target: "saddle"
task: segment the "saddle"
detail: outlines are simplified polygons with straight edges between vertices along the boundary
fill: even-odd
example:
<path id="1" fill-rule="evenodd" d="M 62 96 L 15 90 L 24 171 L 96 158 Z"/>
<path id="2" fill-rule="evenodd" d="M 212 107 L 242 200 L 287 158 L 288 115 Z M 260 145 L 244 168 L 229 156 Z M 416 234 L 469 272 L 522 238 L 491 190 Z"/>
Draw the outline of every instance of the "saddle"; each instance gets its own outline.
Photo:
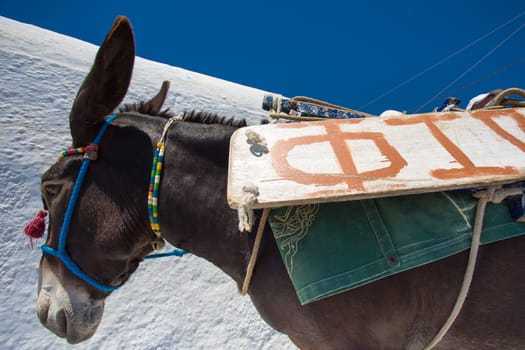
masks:
<path id="1" fill-rule="evenodd" d="M 370 283 L 394 274 L 442 259 L 470 248 L 477 201 L 468 190 L 453 191 L 322 204 L 310 204 L 282 207 L 271 211 L 269 221 L 288 272 L 301 303 L 305 304 Z M 515 222 L 505 202 L 487 205 L 480 244 L 486 244 L 525 234 L 525 225 Z"/>
<path id="2" fill-rule="evenodd" d="M 270 117 L 298 120 L 303 122 L 253 126 L 237 130 L 231 138 L 228 189 L 228 203 L 239 210 L 239 218 L 254 218 L 248 213 L 255 208 L 264 208 L 285 264 L 300 301 L 304 304 L 373 282 L 385 277 L 442 259 L 468 249 L 477 241 L 473 236 L 481 238 L 481 245 L 525 234 L 525 227 L 514 220 L 524 222 L 525 138 L 525 101 L 505 99 L 510 93 L 525 97 L 525 90 L 509 89 L 495 97 L 497 109 L 470 111 L 458 110 L 456 99 L 447 102 L 442 112 L 413 115 L 395 115 L 379 117 L 302 97 L 290 100 L 266 95 L 262 107 L 270 111 Z M 507 203 L 480 205 L 483 219 L 477 230 L 473 229 L 478 201 L 467 188 L 495 188 L 504 185 L 503 190 L 512 189 L 514 194 Z M 241 220 L 241 229 L 250 228 L 252 220 Z"/>

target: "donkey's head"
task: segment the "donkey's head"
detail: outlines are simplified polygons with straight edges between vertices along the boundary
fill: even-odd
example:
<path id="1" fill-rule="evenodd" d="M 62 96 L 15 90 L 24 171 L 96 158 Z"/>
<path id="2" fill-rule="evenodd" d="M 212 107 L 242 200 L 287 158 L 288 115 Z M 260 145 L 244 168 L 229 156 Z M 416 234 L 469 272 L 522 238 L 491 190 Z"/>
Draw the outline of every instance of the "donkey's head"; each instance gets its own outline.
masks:
<path id="1" fill-rule="evenodd" d="M 42 196 L 50 215 L 48 236 L 41 261 L 38 296 L 38 315 L 41 322 L 50 330 L 72 343 L 83 341 L 93 335 L 102 317 L 105 299 L 114 288 L 123 284 L 146 254 L 152 250 L 151 243 L 154 237 L 149 225 L 146 202 L 153 146 L 149 137 L 134 127 L 121 127 L 110 125 L 100 142 L 97 159 L 93 160 L 78 194 L 78 198 L 73 210 L 68 209 L 74 192 L 75 182 L 84 163 L 83 155 L 63 156 L 42 176 Z M 70 113 L 70 126 L 74 147 L 86 146 L 93 142 L 100 130 L 105 124 L 105 119 L 115 109 L 125 96 L 130 82 L 135 57 L 134 40 L 131 26 L 126 18 L 120 17 L 116 21 L 97 54 L 94 65 L 79 90 Z M 160 94 L 145 105 L 151 110 L 160 110 L 167 91 L 166 83 Z M 73 213 L 64 234 L 64 225 L 67 209 Z"/>

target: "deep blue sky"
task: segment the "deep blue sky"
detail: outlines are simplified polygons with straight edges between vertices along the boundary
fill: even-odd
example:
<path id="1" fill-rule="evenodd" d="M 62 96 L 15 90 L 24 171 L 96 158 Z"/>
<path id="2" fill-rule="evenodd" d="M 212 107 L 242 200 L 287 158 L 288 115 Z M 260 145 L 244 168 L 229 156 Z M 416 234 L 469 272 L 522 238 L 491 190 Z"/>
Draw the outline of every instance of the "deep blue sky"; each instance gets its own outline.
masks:
<path id="1" fill-rule="evenodd" d="M 471 97 L 498 87 L 525 87 L 525 26 L 525 0 L 509 0 L 500 3 L 486 0 L 400 1 L 249 1 L 200 1 L 194 0 L 172 1 L 70 1 L 1 0 L 0 15 L 42 27 L 99 45 L 117 15 L 128 15 L 134 27 L 139 56 L 288 96 L 304 95 L 373 113 L 393 108 L 410 112 L 430 111 L 448 96 L 460 97 L 463 108 Z M 442 60 L 446 61 L 423 74 L 418 75 Z M 493 30 L 497 30 L 482 40 L 476 41 Z M 399 85 L 403 87 L 386 94 Z"/>

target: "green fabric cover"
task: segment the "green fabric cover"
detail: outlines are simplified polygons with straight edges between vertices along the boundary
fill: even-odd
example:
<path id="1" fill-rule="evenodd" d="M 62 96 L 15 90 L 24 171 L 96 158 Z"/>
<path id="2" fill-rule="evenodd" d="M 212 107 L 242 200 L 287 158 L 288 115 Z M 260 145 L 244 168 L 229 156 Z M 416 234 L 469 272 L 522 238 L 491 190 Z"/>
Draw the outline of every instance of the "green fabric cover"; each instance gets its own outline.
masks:
<path id="1" fill-rule="evenodd" d="M 323 204 L 313 204 L 278 208 L 271 211 L 269 220 L 283 259 L 300 301 L 304 304 L 370 283 L 384 277 L 444 258 L 469 248 L 477 203 L 468 191 L 454 191 L 437 193 Z M 486 211 L 481 240 L 485 244 L 519 235 L 525 234 L 525 225 L 513 221 L 505 204 L 488 204 Z"/>

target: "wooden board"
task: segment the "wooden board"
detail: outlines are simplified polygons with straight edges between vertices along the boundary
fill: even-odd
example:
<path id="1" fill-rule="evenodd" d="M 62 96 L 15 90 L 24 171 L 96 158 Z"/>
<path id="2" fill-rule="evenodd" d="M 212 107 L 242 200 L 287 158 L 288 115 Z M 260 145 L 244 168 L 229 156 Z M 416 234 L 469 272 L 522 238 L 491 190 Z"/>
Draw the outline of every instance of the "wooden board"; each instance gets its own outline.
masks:
<path id="1" fill-rule="evenodd" d="M 392 117 L 275 124 L 248 127 L 237 130 L 231 138 L 228 189 L 228 200 L 231 207 L 237 207 L 241 201 L 244 185 L 255 184 L 258 190 L 257 201 L 252 207 L 257 208 L 320 202 L 327 202 L 428 192 L 480 186 L 492 183 L 509 183 L 525 180 L 525 107 L 516 109 L 480 110 L 469 112 L 433 113 Z"/>

